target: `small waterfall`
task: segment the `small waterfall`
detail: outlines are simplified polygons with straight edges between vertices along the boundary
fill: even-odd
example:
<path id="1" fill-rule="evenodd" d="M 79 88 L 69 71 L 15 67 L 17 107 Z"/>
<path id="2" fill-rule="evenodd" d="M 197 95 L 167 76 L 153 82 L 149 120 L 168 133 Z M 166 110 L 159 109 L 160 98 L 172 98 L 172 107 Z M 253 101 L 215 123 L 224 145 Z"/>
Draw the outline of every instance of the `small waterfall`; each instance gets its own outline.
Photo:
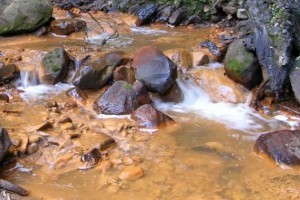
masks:
<path id="1" fill-rule="evenodd" d="M 20 72 L 20 76 L 21 86 L 24 88 L 26 88 L 30 86 L 34 86 L 38 85 L 38 81 L 37 72 L 36 70 L 31 71 L 23 70 L 21 71 Z"/>

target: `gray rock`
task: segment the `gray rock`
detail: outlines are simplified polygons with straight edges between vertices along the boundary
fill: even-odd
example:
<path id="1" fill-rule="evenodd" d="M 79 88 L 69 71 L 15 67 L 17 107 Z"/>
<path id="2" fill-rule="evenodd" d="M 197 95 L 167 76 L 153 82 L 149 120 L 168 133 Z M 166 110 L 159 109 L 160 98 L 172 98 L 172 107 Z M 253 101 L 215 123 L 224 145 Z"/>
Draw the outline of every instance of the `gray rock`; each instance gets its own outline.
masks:
<path id="1" fill-rule="evenodd" d="M 185 10 L 182 8 L 178 8 L 180 9 L 175 10 L 169 18 L 168 22 L 172 25 L 176 26 L 180 24 L 184 19 L 185 15 Z"/>
<path id="2" fill-rule="evenodd" d="M 7 132 L 4 128 L 0 127 L 0 162 L 1 162 L 8 151 L 9 147 L 10 149 L 11 143 L 9 136 Z"/>
<path id="3" fill-rule="evenodd" d="M 148 22 L 155 13 L 157 11 L 158 7 L 159 6 L 155 3 L 149 3 L 144 5 L 139 8 L 137 16 L 138 16 L 138 20 L 135 22 L 136 26 L 140 26 Z"/>
<path id="4" fill-rule="evenodd" d="M 80 68 L 76 73 L 72 81 L 74 85 L 84 90 L 93 89 L 99 89 L 103 86 L 111 79 L 112 79 L 114 70 L 119 66 L 125 64 L 129 61 L 129 57 L 128 56 L 125 52 L 117 51 L 115 52 L 109 53 L 105 55 L 101 58 L 94 61 L 87 62 L 86 64 L 81 67 Z"/>
<path id="5" fill-rule="evenodd" d="M 62 48 L 57 48 L 47 53 L 43 59 L 39 70 L 39 79 L 41 83 L 46 84 L 56 84 L 56 83 L 64 81 L 68 73 L 68 69 L 70 61 L 70 59 L 66 51 Z"/>
<path id="6" fill-rule="evenodd" d="M 248 19 L 248 17 L 246 9 L 242 8 L 240 9 L 238 9 L 237 12 L 237 18 L 239 19 L 243 19 L 244 20 Z"/>
<path id="7" fill-rule="evenodd" d="M 261 82 L 262 78 L 261 70 L 255 56 L 252 52 L 247 51 L 245 47 L 242 39 L 239 39 L 232 43 L 229 47 L 225 57 L 224 63 L 226 75 L 233 80 L 245 86 L 246 88 L 251 89 L 255 86 Z"/>
<path id="8" fill-rule="evenodd" d="M 169 89 L 174 83 L 177 77 L 177 66 L 157 48 L 151 46 L 147 46 L 138 50 L 134 58 L 133 65 L 135 72 L 136 79 L 141 81 L 146 87 L 150 91 L 154 92 L 163 93 Z"/>
<path id="9" fill-rule="evenodd" d="M 48 21 L 52 16 L 52 7 L 51 3 L 47 0 L 25 0 L 27 1 L 21 0 L 0 0 L 0 35 L 8 34 L 12 34 L 25 32 L 32 31 L 36 29 Z"/>
<path id="10" fill-rule="evenodd" d="M 296 60 L 295 64 L 294 64 L 293 68 L 290 73 L 290 80 L 295 97 L 297 100 L 299 104 L 300 102 L 300 77 L 299 79 L 300 75 L 300 58 L 299 56 Z"/>
<path id="11" fill-rule="evenodd" d="M 138 104 L 135 93 L 131 85 L 124 81 L 116 81 L 111 87 L 94 102 L 94 110 L 98 113 L 112 115 L 116 115 L 129 114 L 133 112 L 137 108 Z"/>
<path id="12" fill-rule="evenodd" d="M 294 36 L 296 26 L 292 24 L 292 19 L 295 18 L 295 13 L 293 10 L 300 10 L 300 0 L 288 0 L 284 1 L 278 0 L 269 1 L 256 0 L 248 1 L 249 12 L 249 16 L 254 26 L 254 44 L 257 56 L 260 63 L 262 65 L 265 72 L 265 79 L 268 80 L 266 92 L 278 95 L 285 91 L 284 88 L 287 87 L 288 79 L 288 74 L 289 68 L 295 59 L 292 54 L 293 50 L 293 43 L 296 37 Z M 281 26 L 274 26 L 278 23 Z"/>

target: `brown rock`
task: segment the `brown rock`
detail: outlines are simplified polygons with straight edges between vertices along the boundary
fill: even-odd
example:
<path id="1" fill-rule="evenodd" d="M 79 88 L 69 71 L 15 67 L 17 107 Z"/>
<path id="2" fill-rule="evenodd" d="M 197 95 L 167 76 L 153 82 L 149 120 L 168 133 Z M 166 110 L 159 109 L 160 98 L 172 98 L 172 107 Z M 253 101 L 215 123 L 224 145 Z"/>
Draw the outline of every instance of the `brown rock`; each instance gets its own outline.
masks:
<path id="1" fill-rule="evenodd" d="M 69 35 L 69 34 L 83 30 L 86 28 L 86 24 L 83 20 L 77 19 L 57 19 L 52 22 L 50 26 L 50 32 L 51 32 L 58 35 Z"/>
<path id="2" fill-rule="evenodd" d="M 275 161 L 277 164 L 296 165 L 300 164 L 300 131 L 298 130 L 280 130 L 282 131 L 277 131 L 264 134 L 261 135 L 257 140 L 254 146 L 254 151 L 259 155 L 263 155 L 268 157 Z"/>
<path id="3" fill-rule="evenodd" d="M 149 94 L 146 88 L 142 82 L 137 80 L 133 85 L 133 88 L 136 93 L 136 96 L 138 103 L 140 106 L 146 104 L 150 104 L 151 102 L 149 95 Z"/>
<path id="4" fill-rule="evenodd" d="M 177 64 L 178 68 L 179 69 L 183 71 L 181 72 L 186 72 L 189 68 L 193 66 L 191 54 L 187 50 L 178 48 L 180 49 L 172 49 L 165 51 L 164 52 L 165 55 L 175 63 Z"/>
<path id="5" fill-rule="evenodd" d="M 118 67 L 114 72 L 113 75 L 114 81 L 122 80 L 128 82 L 129 84 L 133 84 L 135 82 L 135 78 L 134 71 L 130 69 L 130 68 L 123 65 L 123 66 Z"/>
<path id="6" fill-rule="evenodd" d="M 64 116 L 60 117 L 60 119 L 58 121 L 58 123 L 69 123 L 67 122 L 72 123 L 72 119 L 68 116 Z"/>
<path id="7" fill-rule="evenodd" d="M 130 166 L 126 167 L 119 175 L 119 178 L 123 180 L 128 180 L 132 181 L 136 180 L 140 178 L 144 175 L 144 171 L 142 167 L 138 166 Z"/>
<path id="8" fill-rule="evenodd" d="M 209 63 L 209 59 L 208 55 L 207 55 L 200 51 L 196 51 L 192 52 L 192 54 L 193 66 L 198 66 L 205 65 Z"/>
<path id="9" fill-rule="evenodd" d="M 177 83 L 175 81 L 175 84 L 168 90 L 163 94 L 160 95 L 162 101 L 167 102 L 179 103 L 183 101 L 184 97 L 182 92 Z"/>
<path id="10" fill-rule="evenodd" d="M 39 147 L 37 143 L 32 143 L 28 146 L 27 150 L 27 154 L 31 155 L 32 154 L 36 153 L 39 149 Z"/>
<path id="11" fill-rule="evenodd" d="M 137 109 L 131 116 L 132 119 L 136 122 L 138 127 L 147 128 L 158 128 L 159 126 L 166 125 L 174 121 L 171 118 L 157 110 L 151 105 L 149 104 L 145 104 Z"/>
<path id="12" fill-rule="evenodd" d="M 4 93 L 0 94 L 0 101 L 2 101 L 8 103 L 9 103 L 9 96 L 6 94 L 2 94 Z"/>

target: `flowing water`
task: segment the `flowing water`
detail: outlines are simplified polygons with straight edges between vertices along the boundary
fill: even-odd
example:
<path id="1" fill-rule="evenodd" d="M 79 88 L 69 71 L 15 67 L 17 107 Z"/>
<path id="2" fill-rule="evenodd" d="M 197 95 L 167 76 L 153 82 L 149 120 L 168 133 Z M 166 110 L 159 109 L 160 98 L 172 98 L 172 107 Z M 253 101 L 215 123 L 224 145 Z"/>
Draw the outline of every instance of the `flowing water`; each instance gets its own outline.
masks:
<path id="1" fill-rule="evenodd" d="M 124 118 L 111 119 L 101 116 L 96 116 L 91 110 L 91 102 L 85 106 L 63 111 L 75 122 L 87 124 L 102 123 L 109 129 L 112 137 L 116 140 L 118 145 L 108 151 L 113 166 L 110 170 L 103 172 L 97 168 L 83 171 L 71 169 L 70 164 L 57 169 L 53 166 L 54 160 L 61 154 L 59 150 L 40 150 L 37 155 L 20 158 L 16 164 L 12 164 L 11 168 L 3 170 L 1 177 L 27 188 L 31 191 L 30 199 L 87 199 L 158 200 L 205 200 L 292 199 L 300 199 L 300 175 L 297 169 L 284 168 L 277 166 L 273 163 L 254 154 L 252 149 L 256 138 L 263 133 L 280 129 L 294 129 L 298 119 L 287 122 L 284 116 L 279 116 L 275 118 L 264 116 L 248 107 L 246 103 L 232 103 L 214 101 L 214 96 L 219 94 L 208 89 L 207 85 L 221 84 L 210 79 L 207 74 L 213 72 L 214 76 L 221 76 L 224 72 L 221 63 L 200 68 L 208 73 L 202 78 L 201 85 L 197 84 L 199 77 L 179 78 L 177 81 L 184 94 L 184 99 L 182 103 L 174 104 L 155 101 L 155 106 L 176 120 L 177 124 L 153 133 L 140 131 L 126 135 L 118 134 L 114 129 L 129 119 Z M 54 101 L 63 104 L 71 100 L 63 93 L 72 86 L 65 84 L 59 84 L 55 86 L 38 85 L 35 72 L 43 55 L 49 50 L 62 44 L 76 57 L 78 66 L 78 58 L 75 53 L 81 51 L 83 43 L 82 37 L 75 34 L 67 38 L 51 36 L 38 37 L 30 36 L 22 36 L 7 38 L 0 38 L 0 51 L 13 53 L 24 47 L 23 59 L 19 63 L 21 70 L 20 80 L 16 83 L 22 91 L 22 100 L 0 106 L 1 110 L 22 110 L 20 115 L 0 113 L 0 125 L 14 132 L 25 132 L 30 127 L 42 122 L 49 114 L 45 108 L 45 102 Z M 120 37 L 109 41 L 105 47 L 98 46 L 102 51 L 123 50 L 132 54 L 139 48 L 148 45 L 154 45 L 163 50 L 177 48 L 189 49 L 209 37 L 209 28 L 193 29 L 181 28 L 172 28 L 161 25 L 138 28 L 124 25 L 120 30 Z M 125 181 L 118 178 L 119 173 L 125 166 L 131 165 L 132 159 L 145 170 L 144 176 L 136 181 Z M 95 49 L 106 34 L 97 34 L 90 30 L 90 39 Z M 224 85 L 216 85 L 225 90 L 225 96 L 230 94 Z M 88 94 L 91 100 L 98 95 L 92 92 Z M 59 133 L 52 132 L 49 134 L 59 136 Z M 123 16 L 113 16 L 118 20 Z M 102 19 L 109 21 L 106 15 Z M 217 74 L 216 69 L 222 72 Z"/>

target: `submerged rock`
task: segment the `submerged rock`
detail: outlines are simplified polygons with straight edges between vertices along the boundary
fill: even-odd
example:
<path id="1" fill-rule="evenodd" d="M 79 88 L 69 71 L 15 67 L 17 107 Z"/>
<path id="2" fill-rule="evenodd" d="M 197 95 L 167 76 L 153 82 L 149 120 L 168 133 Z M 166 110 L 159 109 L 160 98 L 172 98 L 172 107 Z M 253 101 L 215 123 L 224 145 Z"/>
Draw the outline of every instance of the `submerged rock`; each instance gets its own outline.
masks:
<path id="1" fill-rule="evenodd" d="M 78 70 L 77 71 L 72 81 L 74 85 L 79 87 L 79 88 L 84 90 L 93 89 L 99 89 L 106 84 L 109 80 L 113 78 L 113 72 L 118 66 L 128 64 L 126 63 L 130 60 L 129 59 L 128 55 L 124 52 L 120 51 L 116 51 L 116 52 L 109 53 L 105 55 L 101 58 L 96 60 L 97 61 L 92 61 L 88 62 L 84 65 Z"/>
<path id="2" fill-rule="evenodd" d="M 169 123 L 173 122 L 173 119 L 172 119 L 166 115 L 156 109 L 151 105 L 149 104 L 145 104 L 137 109 L 131 116 L 133 120 L 135 120 L 136 123 L 138 127 L 145 128 L 159 128 L 160 126 L 164 126 L 169 124 Z"/>
<path id="3" fill-rule="evenodd" d="M 69 35 L 72 33 L 81 31 L 86 29 L 86 22 L 82 20 L 78 19 L 58 19 L 51 22 L 50 28 L 50 32 L 51 32 L 58 35 Z"/>
<path id="4" fill-rule="evenodd" d="M 224 63 L 226 75 L 233 80 L 241 84 L 246 87 L 246 88 L 251 89 L 262 81 L 262 73 L 256 58 L 252 52 L 247 51 L 246 47 L 244 45 L 243 40 L 239 39 L 241 40 L 237 40 L 230 45 L 225 57 Z"/>
<path id="5" fill-rule="evenodd" d="M 1 0 L 0 3 L 1 7 L 0 8 L 0 35 L 9 34 L 13 34 L 25 32 L 32 31 L 36 29 L 48 21 L 52 16 L 52 7 L 51 3 L 47 0 L 38 0 L 40 1 L 32 0 L 8 0 L 10 1 L 5 0 Z"/>
<path id="6" fill-rule="evenodd" d="M 136 79 L 141 81 L 146 87 L 149 91 L 163 93 L 169 89 L 174 83 L 177 77 L 177 66 L 157 48 L 151 46 L 147 46 L 138 50 L 134 58 L 133 65 L 135 72 Z"/>
<path id="7" fill-rule="evenodd" d="M 293 68 L 290 73 L 290 80 L 294 94 L 299 104 L 300 102 L 300 77 L 299 79 L 300 75 L 300 58 L 299 56 L 296 60 L 295 64 L 294 64 Z"/>
<path id="8" fill-rule="evenodd" d="M 136 180 L 140 178 L 144 175 L 144 171 L 142 167 L 138 166 L 130 166 L 126 167 L 119 175 L 119 178 L 123 180 L 128 180 L 132 181 Z"/>
<path id="9" fill-rule="evenodd" d="M 56 84 L 56 83 L 64 81 L 68 73 L 69 63 L 70 63 L 70 59 L 66 51 L 62 48 L 57 48 L 47 53 L 43 59 L 39 70 L 39 79 L 42 84 Z"/>
<path id="10" fill-rule="evenodd" d="M 178 85 L 176 81 L 165 93 L 159 95 L 162 101 L 165 102 L 179 103 L 183 101 L 184 97 L 183 93 L 179 86 Z"/>
<path id="11" fill-rule="evenodd" d="M 257 140 L 254 147 L 254 151 L 259 155 L 262 154 L 270 158 L 276 162 L 277 164 L 296 165 L 300 164 L 300 131 L 298 130 L 280 130 L 282 131 L 277 131 L 268 133 L 266 134 L 262 134 Z"/>
<path id="12" fill-rule="evenodd" d="M 116 81 L 111 87 L 94 102 L 94 110 L 98 113 L 112 115 L 121 115 L 133 113 L 136 108 L 138 104 L 135 93 L 131 85 L 124 81 Z"/>

